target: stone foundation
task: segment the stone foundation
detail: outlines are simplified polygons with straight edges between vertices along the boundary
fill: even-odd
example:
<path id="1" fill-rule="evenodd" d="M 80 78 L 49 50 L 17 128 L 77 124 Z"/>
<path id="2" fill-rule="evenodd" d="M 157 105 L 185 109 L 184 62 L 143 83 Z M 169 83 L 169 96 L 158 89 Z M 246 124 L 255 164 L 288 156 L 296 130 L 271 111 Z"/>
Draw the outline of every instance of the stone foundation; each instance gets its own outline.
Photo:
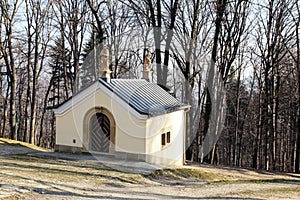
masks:
<path id="1" fill-rule="evenodd" d="M 55 148 L 54 148 L 56 152 L 61 152 L 74 153 L 79 154 L 83 152 L 83 149 L 80 147 L 67 146 L 63 145 L 55 145 Z"/>
<path id="2" fill-rule="evenodd" d="M 116 158 L 128 160 L 137 161 L 144 161 L 145 163 L 146 159 L 146 156 L 143 154 L 136 154 L 124 152 L 115 152 L 115 154 L 114 154 Z"/>
<path id="3" fill-rule="evenodd" d="M 109 156 L 107 155 L 112 156 L 119 159 L 135 161 L 139 161 L 146 162 L 158 165 L 167 166 L 183 166 L 183 161 L 182 159 L 174 161 L 174 160 L 158 157 L 151 155 L 142 154 L 138 154 L 123 152 L 115 151 L 111 149 L 110 153 L 107 153 L 104 155 Z M 60 152 L 74 153 L 78 154 L 85 153 L 92 153 L 90 152 L 85 150 L 85 148 L 69 146 L 61 145 L 55 145 L 55 151 Z M 101 152 L 99 152 L 99 155 L 101 155 Z"/>

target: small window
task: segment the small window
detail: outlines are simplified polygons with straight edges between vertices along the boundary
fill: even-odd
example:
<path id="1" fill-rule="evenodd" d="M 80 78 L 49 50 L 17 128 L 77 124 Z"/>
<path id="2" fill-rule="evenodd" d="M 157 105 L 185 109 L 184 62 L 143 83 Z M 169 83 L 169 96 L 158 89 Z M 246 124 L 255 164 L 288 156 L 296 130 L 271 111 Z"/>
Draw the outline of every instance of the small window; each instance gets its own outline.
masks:
<path id="1" fill-rule="evenodd" d="M 166 145 L 166 134 L 164 132 L 161 136 L 161 141 L 162 145 Z"/>
<path id="2" fill-rule="evenodd" d="M 170 143 L 171 139 L 170 136 L 170 132 L 167 132 L 167 143 Z"/>

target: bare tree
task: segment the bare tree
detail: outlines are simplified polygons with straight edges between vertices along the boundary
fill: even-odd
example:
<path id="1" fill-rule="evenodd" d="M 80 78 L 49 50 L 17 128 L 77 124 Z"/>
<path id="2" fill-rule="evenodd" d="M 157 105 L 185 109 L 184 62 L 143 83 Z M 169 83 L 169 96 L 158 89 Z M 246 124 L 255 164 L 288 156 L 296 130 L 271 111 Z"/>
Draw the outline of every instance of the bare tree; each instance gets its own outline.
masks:
<path id="1" fill-rule="evenodd" d="M 48 43 L 50 39 L 51 33 L 50 23 L 51 19 L 49 16 L 49 10 L 51 6 L 51 1 L 48 1 L 46 5 L 43 5 L 41 1 L 25 0 L 26 6 L 27 25 L 28 49 L 27 55 L 28 69 L 28 82 L 29 80 L 27 91 L 30 91 L 30 97 L 29 95 L 30 103 L 29 128 L 29 133 L 26 137 L 26 141 L 28 138 L 30 143 L 35 143 L 36 133 L 36 128 L 37 103 L 38 103 L 36 98 L 37 96 L 39 81 L 40 76 L 43 69 Z"/>
<path id="2" fill-rule="evenodd" d="M 61 34 L 64 46 L 65 46 L 64 41 L 67 41 L 70 48 L 72 57 L 71 59 L 72 71 L 73 71 L 71 79 L 71 91 L 67 94 L 68 96 L 74 93 L 78 92 L 79 86 L 78 76 L 79 72 L 80 62 L 82 50 L 85 38 L 84 38 L 86 31 L 87 23 L 86 25 L 87 19 L 87 1 L 81 0 L 77 0 L 73 1 L 69 0 L 65 1 L 60 0 L 56 0 L 57 4 L 56 5 L 57 7 L 53 9 L 57 12 L 56 17 L 58 24 L 59 30 Z M 65 72 L 67 64 L 65 62 L 64 66 Z M 66 85 L 66 90 L 69 90 Z M 68 83 L 67 79 L 65 82 Z"/>
<path id="3" fill-rule="evenodd" d="M 139 24 L 141 29 L 149 28 L 153 29 L 154 38 L 155 54 L 155 58 L 157 81 L 158 85 L 167 86 L 168 69 L 170 57 L 170 49 L 174 34 L 174 30 L 176 25 L 176 18 L 177 18 L 180 5 L 180 1 L 176 0 L 172 1 L 158 0 L 148 0 L 142 1 L 130 0 L 129 3 L 122 1 L 125 5 L 130 7 L 134 11 L 137 23 Z"/>
<path id="4" fill-rule="evenodd" d="M 213 72 L 217 68 L 223 79 L 226 85 L 226 81 L 230 75 L 230 71 L 235 60 L 236 60 L 239 48 L 246 35 L 247 26 L 246 21 L 248 17 L 249 2 L 241 0 L 232 1 L 222 0 L 218 0 L 215 5 L 215 10 L 213 11 L 215 14 L 214 27 L 213 45 L 211 55 L 211 63 L 207 80 L 214 82 L 216 77 L 214 77 Z M 204 133 L 208 132 L 209 124 L 210 124 L 209 120 L 211 112 L 211 101 L 209 95 L 209 91 L 207 91 L 208 94 L 206 99 Z M 212 151 L 208 159 L 210 163 L 214 163 L 215 150 L 216 146 L 214 146 Z"/>
<path id="5" fill-rule="evenodd" d="M 13 25 L 15 21 L 16 14 L 19 7 L 19 0 L 14 1 L 14 3 L 10 3 L 6 0 L 0 2 L 0 7 L 2 14 L 3 26 L 3 30 L 5 34 L 0 36 L 0 50 L 1 50 L 6 68 L 8 79 L 10 91 L 10 111 L 9 115 L 10 129 L 10 133 L 9 137 L 12 139 L 17 139 L 17 132 L 16 109 L 16 91 L 17 75 L 15 63 L 14 59 L 13 42 Z"/>
<path id="6" fill-rule="evenodd" d="M 281 81 L 281 76 L 280 72 L 283 71 L 279 68 L 283 65 L 284 58 L 287 53 L 287 49 L 284 44 L 291 39 L 290 26 L 286 26 L 289 24 L 288 13 L 288 8 L 291 1 L 284 1 L 270 0 L 267 5 L 262 6 L 266 9 L 267 15 L 265 16 L 260 15 L 260 22 L 258 25 L 257 35 L 256 39 L 259 52 L 259 57 L 261 58 L 264 69 L 264 101 L 263 112 L 264 124 L 263 124 L 265 135 L 265 147 L 264 151 L 265 155 L 265 169 L 270 169 L 270 167 L 275 171 L 276 165 L 276 161 L 278 125 L 278 113 L 279 92 Z"/>
<path id="7" fill-rule="evenodd" d="M 300 161 L 300 6 L 299 1 L 295 1 L 291 2 L 292 5 L 289 11 L 290 15 L 292 19 L 292 24 L 293 28 L 292 32 L 296 34 L 293 36 L 294 40 L 292 47 L 293 48 L 289 48 L 289 41 L 284 41 L 286 42 L 285 44 L 290 55 L 296 67 L 298 83 L 298 97 L 297 124 L 298 129 L 297 127 L 296 145 L 295 166 L 295 172 L 298 173 L 300 172 L 300 167 L 299 169 Z"/>
<path id="8" fill-rule="evenodd" d="M 213 24 L 209 23 L 210 18 L 209 16 L 208 1 L 193 0 L 193 1 L 188 0 L 181 3 L 181 7 L 179 8 L 176 26 L 176 31 L 174 31 L 173 41 L 171 47 L 171 58 L 175 60 L 176 66 L 183 75 L 184 79 L 183 100 L 184 102 L 193 106 L 189 114 L 187 121 L 187 134 L 186 145 L 191 145 L 187 152 L 187 159 L 194 160 L 194 156 L 198 157 L 200 141 L 200 137 L 198 128 L 200 123 L 201 97 L 203 93 L 201 84 L 202 80 L 202 75 L 201 71 L 206 67 L 204 63 L 206 62 L 210 49 L 208 44 L 210 43 L 210 36 Z M 198 89 L 198 97 L 194 97 L 195 89 Z M 179 83 L 183 80 L 177 80 L 174 86 Z M 173 92 L 177 92 L 175 88 Z"/>
<path id="9" fill-rule="evenodd" d="M 95 2 L 88 0 L 88 4 L 92 14 L 92 21 L 89 22 L 92 24 L 92 41 L 93 53 L 96 54 L 98 49 L 101 50 L 101 45 L 105 43 L 110 47 L 110 59 L 111 61 L 110 68 L 112 72 L 112 77 L 117 79 L 119 75 L 120 76 L 119 72 L 124 72 L 128 70 L 125 63 L 129 62 L 127 54 L 131 53 L 125 49 L 126 45 L 125 43 L 128 36 L 125 34 L 131 27 L 133 11 L 128 6 L 124 6 L 121 2 L 116 0 L 110 1 Z M 100 48 L 96 48 L 98 44 Z M 95 68 L 94 72 L 98 71 Z M 129 66 L 132 68 L 134 66 Z M 132 48 L 132 52 L 134 51 Z"/>

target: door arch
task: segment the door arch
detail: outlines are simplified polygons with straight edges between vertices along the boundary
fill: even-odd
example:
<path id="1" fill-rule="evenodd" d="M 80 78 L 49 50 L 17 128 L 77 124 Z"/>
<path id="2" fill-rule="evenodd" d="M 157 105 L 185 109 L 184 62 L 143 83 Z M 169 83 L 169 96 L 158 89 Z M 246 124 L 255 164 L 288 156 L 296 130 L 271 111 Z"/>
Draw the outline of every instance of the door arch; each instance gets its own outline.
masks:
<path id="1" fill-rule="evenodd" d="M 101 107 L 97 107 L 89 110 L 86 114 L 84 118 L 84 124 L 83 129 L 84 127 L 83 140 L 83 147 L 84 151 L 91 152 L 101 152 L 113 154 L 115 151 L 115 121 L 113 115 L 105 108 Z"/>

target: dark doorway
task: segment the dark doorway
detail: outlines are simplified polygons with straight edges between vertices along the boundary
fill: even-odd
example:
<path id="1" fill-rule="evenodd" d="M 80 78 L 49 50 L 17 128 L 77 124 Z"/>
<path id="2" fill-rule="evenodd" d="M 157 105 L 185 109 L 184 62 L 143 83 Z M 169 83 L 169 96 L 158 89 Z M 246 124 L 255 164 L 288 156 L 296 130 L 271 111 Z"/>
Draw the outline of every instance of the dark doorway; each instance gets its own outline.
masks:
<path id="1" fill-rule="evenodd" d="M 89 132 L 90 134 L 90 150 L 97 152 L 104 152 L 108 153 L 109 152 L 110 140 L 110 122 L 107 116 L 101 113 L 95 113 L 90 120 Z"/>

